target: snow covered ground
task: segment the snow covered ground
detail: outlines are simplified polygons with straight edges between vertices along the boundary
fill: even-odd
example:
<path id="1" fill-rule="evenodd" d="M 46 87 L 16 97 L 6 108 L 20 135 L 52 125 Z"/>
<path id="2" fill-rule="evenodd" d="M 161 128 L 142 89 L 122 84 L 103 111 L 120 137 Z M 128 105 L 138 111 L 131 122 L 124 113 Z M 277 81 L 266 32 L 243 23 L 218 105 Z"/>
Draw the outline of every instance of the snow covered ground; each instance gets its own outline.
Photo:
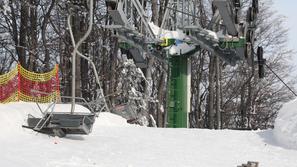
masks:
<path id="1" fill-rule="evenodd" d="M 294 100 L 284 105 L 280 111 L 279 110 L 278 116 L 275 122 L 274 135 L 276 139 L 277 142 L 281 145 L 290 149 L 296 149 L 297 151 L 297 99 Z"/>
<path id="2" fill-rule="evenodd" d="M 115 115 L 107 113 L 101 113 L 94 126 L 93 131 L 89 136 L 69 136 L 59 139 L 42 134 L 37 133 L 21 127 L 28 113 L 35 115 L 39 114 L 37 107 L 34 103 L 13 103 L 9 104 L 0 104 L 0 166 L 3 167 L 198 167 L 235 167 L 240 164 L 250 161 L 256 161 L 260 162 L 260 167 L 297 167 L 297 150 L 284 147 L 278 143 L 274 139 L 275 134 L 281 134 L 272 130 L 260 131 L 203 130 L 195 129 L 162 129 L 141 127 L 127 124 L 125 120 Z M 70 106 L 60 105 L 56 108 L 61 108 L 65 111 Z M 77 106 L 76 111 L 85 110 L 87 109 Z"/>

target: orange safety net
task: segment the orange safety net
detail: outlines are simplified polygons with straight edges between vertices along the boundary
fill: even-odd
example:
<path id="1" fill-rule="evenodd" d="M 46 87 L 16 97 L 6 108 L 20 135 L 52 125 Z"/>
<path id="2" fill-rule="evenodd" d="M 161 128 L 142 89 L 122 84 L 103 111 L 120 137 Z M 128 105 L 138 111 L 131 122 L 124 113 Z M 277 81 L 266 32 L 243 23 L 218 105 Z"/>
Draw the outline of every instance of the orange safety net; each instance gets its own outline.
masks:
<path id="1" fill-rule="evenodd" d="M 60 92 L 58 72 L 58 64 L 52 71 L 45 73 L 37 73 L 31 72 L 25 69 L 19 64 L 16 68 L 6 74 L 0 76 L 0 103 L 6 103 L 18 101 L 34 102 L 45 103 L 51 102 L 57 100 L 60 96 Z"/>

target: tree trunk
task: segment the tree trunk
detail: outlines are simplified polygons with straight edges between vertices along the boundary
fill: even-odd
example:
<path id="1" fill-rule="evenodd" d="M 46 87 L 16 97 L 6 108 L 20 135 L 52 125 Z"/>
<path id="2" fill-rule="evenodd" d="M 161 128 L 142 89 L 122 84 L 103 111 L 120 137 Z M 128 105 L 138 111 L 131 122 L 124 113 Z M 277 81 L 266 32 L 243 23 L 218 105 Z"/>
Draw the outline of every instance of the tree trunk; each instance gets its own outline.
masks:
<path id="1" fill-rule="evenodd" d="M 214 67 L 215 63 L 214 56 L 212 55 L 210 56 L 209 71 L 209 80 L 208 93 L 209 91 L 208 98 L 208 128 L 213 129 L 214 129 L 214 118 L 215 114 L 214 109 L 214 85 L 215 69 Z"/>
<path id="2" fill-rule="evenodd" d="M 37 22 L 37 1 L 35 0 L 30 0 L 30 5 L 34 7 L 30 7 L 30 31 L 29 35 L 30 42 L 29 40 L 30 45 L 29 49 L 29 57 L 28 62 L 27 64 L 29 65 L 28 68 L 30 71 L 36 71 L 37 65 L 38 47 L 38 43 Z"/>
<path id="3" fill-rule="evenodd" d="M 202 52 L 200 55 L 201 58 L 200 59 L 198 70 L 199 70 L 197 76 L 198 74 L 197 87 L 197 102 L 196 100 L 197 106 L 197 112 L 196 117 L 197 127 L 200 128 L 203 126 L 199 123 L 202 121 L 200 121 L 202 116 L 201 107 L 202 102 L 201 104 L 200 93 L 201 95 L 200 88 L 200 84 L 202 80 L 202 75 L 204 63 L 204 56 Z"/>
<path id="4" fill-rule="evenodd" d="M 152 79 L 152 70 L 154 62 L 154 57 L 150 57 L 152 56 L 148 57 L 148 66 L 146 70 L 146 74 L 145 75 L 147 82 L 145 82 L 145 100 L 147 108 L 147 113 L 150 114 L 151 114 L 150 111 L 150 104 L 149 99 L 151 95 L 152 91 L 153 80 Z"/>
<path id="5" fill-rule="evenodd" d="M 72 28 L 75 42 L 76 43 L 80 40 L 83 35 L 84 31 L 84 20 L 83 16 L 80 15 L 78 11 L 74 13 L 71 19 L 72 24 Z M 81 97 L 81 85 L 82 87 L 81 80 L 81 60 L 80 56 L 76 55 L 76 63 L 75 67 L 76 67 L 75 85 L 75 94 L 77 97 Z M 81 45 L 78 49 L 82 54 L 82 47 Z M 78 8 L 77 10 L 79 10 Z"/>
<path id="6" fill-rule="evenodd" d="M 158 23 L 158 17 L 159 19 L 158 12 L 158 0 L 153 0 L 151 1 L 152 5 L 152 19 L 153 23 L 157 25 Z"/>
<path id="7" fill-rule="evenodd" d="M 23 0 L 26 2 L 22 3 L 21 4 L 21 16 L 20 27 L 19 36 L 19 40 L 17 48 L 17 50 L 19 62 L 23 67 L 27 67 L 26 60 L 26 50 L 25 50 L 27 46 L 27 41 L 28 25 L 29 9 L 26 3 L 27 1 L 28 0 Z"/>
<path id="8" fill-rule="evenodd" d="M 158 21 L 158 22 L 159 27 L 162 23 L 163 17 L 167 8 L 168 0 L 160 0 L 160 4 Z"/>
<path id="9" fill-rule="evenodd" d="M 245 83 L 242 87 L 241 85 L 240 91 L 241 89 L 240 100 L 240 115 L 241 117 L 240 128 L 245 128 L 246 120 L 246 102 L 245 98 L 246 99 L 245 95 L 246 91 L 246 87 L 245 89 L 246 84 Z"/>
<path id="10" fill-rule="evenodd" d="M 166 76 L 165 72 L 162 72 L 160 81 L 159 82 L 158 93 L 157 97 L 158 101 L 157 106 L 157 126 L 160 127 L 164 127 L 164 105 L 162 105 L 164 101 L 164 94 L 165 94 L 164 90 L 166 85 L 165 82 L 167 75 Z"/>
<path id="11" fill-rule="evenodd" d="M 218 56 L 215 57 L 216 65 L 216 123 L 217 127 L 215 128 L 220 129 L 221 129 L 221 108 L 220 104 L 221 106 L 220 97 L 221 95 L 220 90 L 221 92 L 220 83 L 220 61 Z"/>
<path id="12" fill-rule="evenodd" d="M 82 97 L 86 99 L 87 100 L 89 100 L 90 95 L 89 88 L 89 65 L 88 61 L 82 58 L 80 59 L 80 63 L 81 67 L 80 65 L 81 71 L 80 75 L 81 77 L 81 93 Z M 89 52 L 88 49 L 89 48 L 87 43 L 83 43 L 81 47 L 82 47 L 82 52 L 84 55 L 88 55 Z"/>
<path id="13" fill-rule="evenodd" d="M 117 38 L 112 38 L 114 39 L 110 42 L 113 43 L 113 50 L 110 57 L 110 65 L 109 78 L 110 84 L 108 94 L 114 94 L 116 89 L 116 67 L 117 63 L 118 47 L 118 42 Z M 114 107 L 115 105 L 115 96 L 110 96 L 110 106 Z"/>
<path id="14" fill-rule="evenodd" d="M 41 30 L 42 39 L 44 50 L 44 62 L 42 62 L 46 65 L 45 66 L 44 68 L 45 72 L 50 71 L 50 55 L 48 46 L 47 41 L 46 32 L 48 23 L 51 16 L 51 13 L 53 9 L 55 4 L 55 0 L 52 0 L 52 1 L 48 10 L 45 15 L 42 23 Z"/>
<path id="15" fill-rule="evenodd" d="M 17 16 L 15 12 L 13 11 L 15 10 L 14 7 L 13 3 L 9 3 L 10 9 L 12 11 L 14 12 L 12 12 L 11 13 L 11 18 L 12 34 L 12 38 L 15 44 L 15 47 L 16 53 L 19 57 L 19 63 L 20 61 L 20 56 L 18 55 L 20 55 L 19 51 L 20 53 L 20 48 L 18 47 L 19 45 L 19 38 L 18 29 Z"/>
<path id="16" fill-rule="evenodd" d="M 252 61 L 252 65 L 250 70 L 249 75 L 252 75 L 249 77 L 248 86 L 248 92 L 246 105 L 247 111 L 247 127 L 248 129 L 252 128 L 251 125 L 251 112 L 253 108 L 253 101 L 254 97 L 253 99 L 254 91 L 253 86 L 252 84 L 255 73 L 255 70 L 254 61 Z"/>

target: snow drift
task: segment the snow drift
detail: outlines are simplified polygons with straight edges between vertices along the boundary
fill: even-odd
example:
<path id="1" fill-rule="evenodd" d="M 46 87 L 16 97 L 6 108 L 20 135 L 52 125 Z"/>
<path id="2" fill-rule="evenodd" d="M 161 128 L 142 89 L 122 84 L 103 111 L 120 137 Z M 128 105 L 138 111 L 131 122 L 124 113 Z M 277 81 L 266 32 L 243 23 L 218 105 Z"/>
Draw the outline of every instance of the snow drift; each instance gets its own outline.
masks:
<path id="1" fill-rule="evenodd" d="M 283 106 L 279 112 L 277 118 L 275 122 L 275 126 L 273 132 L 277 142 L 281 145 L 288 148 L 293 149 L 297 149 L 297 99 L 294 100 L 283 105 Z"/>
<path id="2" fill-rule="evenodd" d="M 20 103 L 0 104 L 0 166 L 5 167 L 109 167 L 194 167 L 198 166 L 205 167 L 234 167 L 248 161 L 258 161 L 261 167 L 296 167 L 297 150 L 286 149 L 276 144 L 273 140 L 273 130 L 261 131 L 240 131 L 224 130 L 218 131 L 214 130 L 192 129 L 174 129 L 152 128 L 143 127 L 127 124 L 125 119 L 110 113 L 101 113 L 95 122 L 92 133 L 88 136 L 68 135 L 64 138 L 56 138 L 41 134 L 35 132 L 21 127 L 28 113 L 32 114 L 36 116 L 40 113 L 35 103 L 24 103 Z M 57 110 L 70 110 L 70 105 L 63 104 L 55 106 Z M 89 111 L 81 106 L 76 106 L 76 112 Z M 48 105 L 41 105 L 42 109 Z"/>
<path id="3" fill-rule="evenodd" d="M 26 125 L 26 120 L 29 114 L 33 115 L 35 117 L 42 117 L 42 115 L 38 107 L 35 103 L 19 102 L 13 102 L 15 103 L 4 104 L 0 104 L 0 131 L 2 135 L 0 135 L 1 138 L 1 136 L 10 135 L 14 135 L 19 134 L 24 132 L 25 130 L 22 126 L 22 125 Z M 132 126 L 127 123 L 125 119 L 124 119 L 119 116 L 108 113 L 101 113 L 100 116 L 100 121 L 98 121 L 93 125 L 96 126 Z M 70 112 L 71 110 L 71 104 L 56 104 L 54 108 L 55 112 Z M 81 112 L 86 113 L 90 112 L 90 110 L 80 105 L 75 105 L 75 112 Z M 44 111 L 48 108 L 49 104 L 39 104 L 40 108 Z"/>

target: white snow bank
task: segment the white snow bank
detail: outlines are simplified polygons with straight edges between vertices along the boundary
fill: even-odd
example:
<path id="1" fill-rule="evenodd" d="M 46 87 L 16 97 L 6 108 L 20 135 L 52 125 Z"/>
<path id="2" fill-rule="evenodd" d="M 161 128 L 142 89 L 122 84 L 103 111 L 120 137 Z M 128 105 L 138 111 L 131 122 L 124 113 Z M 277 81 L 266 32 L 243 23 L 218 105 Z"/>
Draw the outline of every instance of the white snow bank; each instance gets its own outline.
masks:
<path id="1" fill-rule="evenodd" d="M 120 116 L 113 114 L 105 112 L 101 113 L 100 113 L 98 118 L 95 123 L 94 128 L 96 128 L 100 126 L 117 127 L 124 127 L 135 126 L 137 125 L 132 125 L 127 123 L 127 120 Z"/>
<path id="2" fill-rule="evenodd" d="M 14 103 L 4 104 L 0 104 L 0 127 L 1 133 L 0 138 L 1 136 L 10 135 L 15 135 L 20 133 L 27 132 L 28 129 L 26 129 L 22 128 L 22 125 L 27 125 L 26 120 L 29 114 L 33 115 L 35 117 L 41 117 L 42 115 L 39 109 L 38 108 L 37 104 L 33 103 L 23 102 L 16 102 Z M 129 126 L 129 125 L 124 118 L 118 116 L 110 113 L 101 113 L 96 121 L 94 125 L 94 127 L 101 126 L 114 126 L 112 127 L 119 126 Z M 54 112 L 70 112 L 71 110 L 71 104 L 57 104 L 54 108 Z M 79 105 L 75 105 L 75 113 L 78 112 L 87 113 L 91 111 L 89 110 L 83 106 Z M 44 111 L 48 108 L 49 104 L 40 104 L 40 108 Z"/>
<path id="3" fill-rule="evenodd" d="M 297 149 L 297 99 L 294 100 L 283 105 L 283 106 L 279 112 L 277 118 L 275 122 L 275 126 L 273 132 L 277 142 L 281 145 L 292 149 Z"/>
<path id="4" fill-rule="evenodd" d="M 207 167 L 230 167 L 239 165 L 248 161 L 256 161 L 260 162 L 260 167 L 296 167 L 297 150 L 292 150 L 280 147 L 273 142 L 272 130 L 264 131 L 244 131 L 189 129 L 150 128 L 128 125 L 125 120 L 118 116 L 108 113 L 101 113 L 94 124 L 93 132 L 89 135 L 68 135 L 64 138 L 56 138 L 37 133 L 31 130 L 20 128 L 28 113 L 36 115 L 40 113 L 35 103 L 21 103 L 0 104 L 0 166 L 5 167 L 108 167 L 192 167 L 196 166 Z M 80 108 L 78 105 L 75 110 L 79 112 Z M 57 108 L 64 107 L 64 105 L 58 105 Z M 42 105 L 43 108 L 48 105 Z"/>

